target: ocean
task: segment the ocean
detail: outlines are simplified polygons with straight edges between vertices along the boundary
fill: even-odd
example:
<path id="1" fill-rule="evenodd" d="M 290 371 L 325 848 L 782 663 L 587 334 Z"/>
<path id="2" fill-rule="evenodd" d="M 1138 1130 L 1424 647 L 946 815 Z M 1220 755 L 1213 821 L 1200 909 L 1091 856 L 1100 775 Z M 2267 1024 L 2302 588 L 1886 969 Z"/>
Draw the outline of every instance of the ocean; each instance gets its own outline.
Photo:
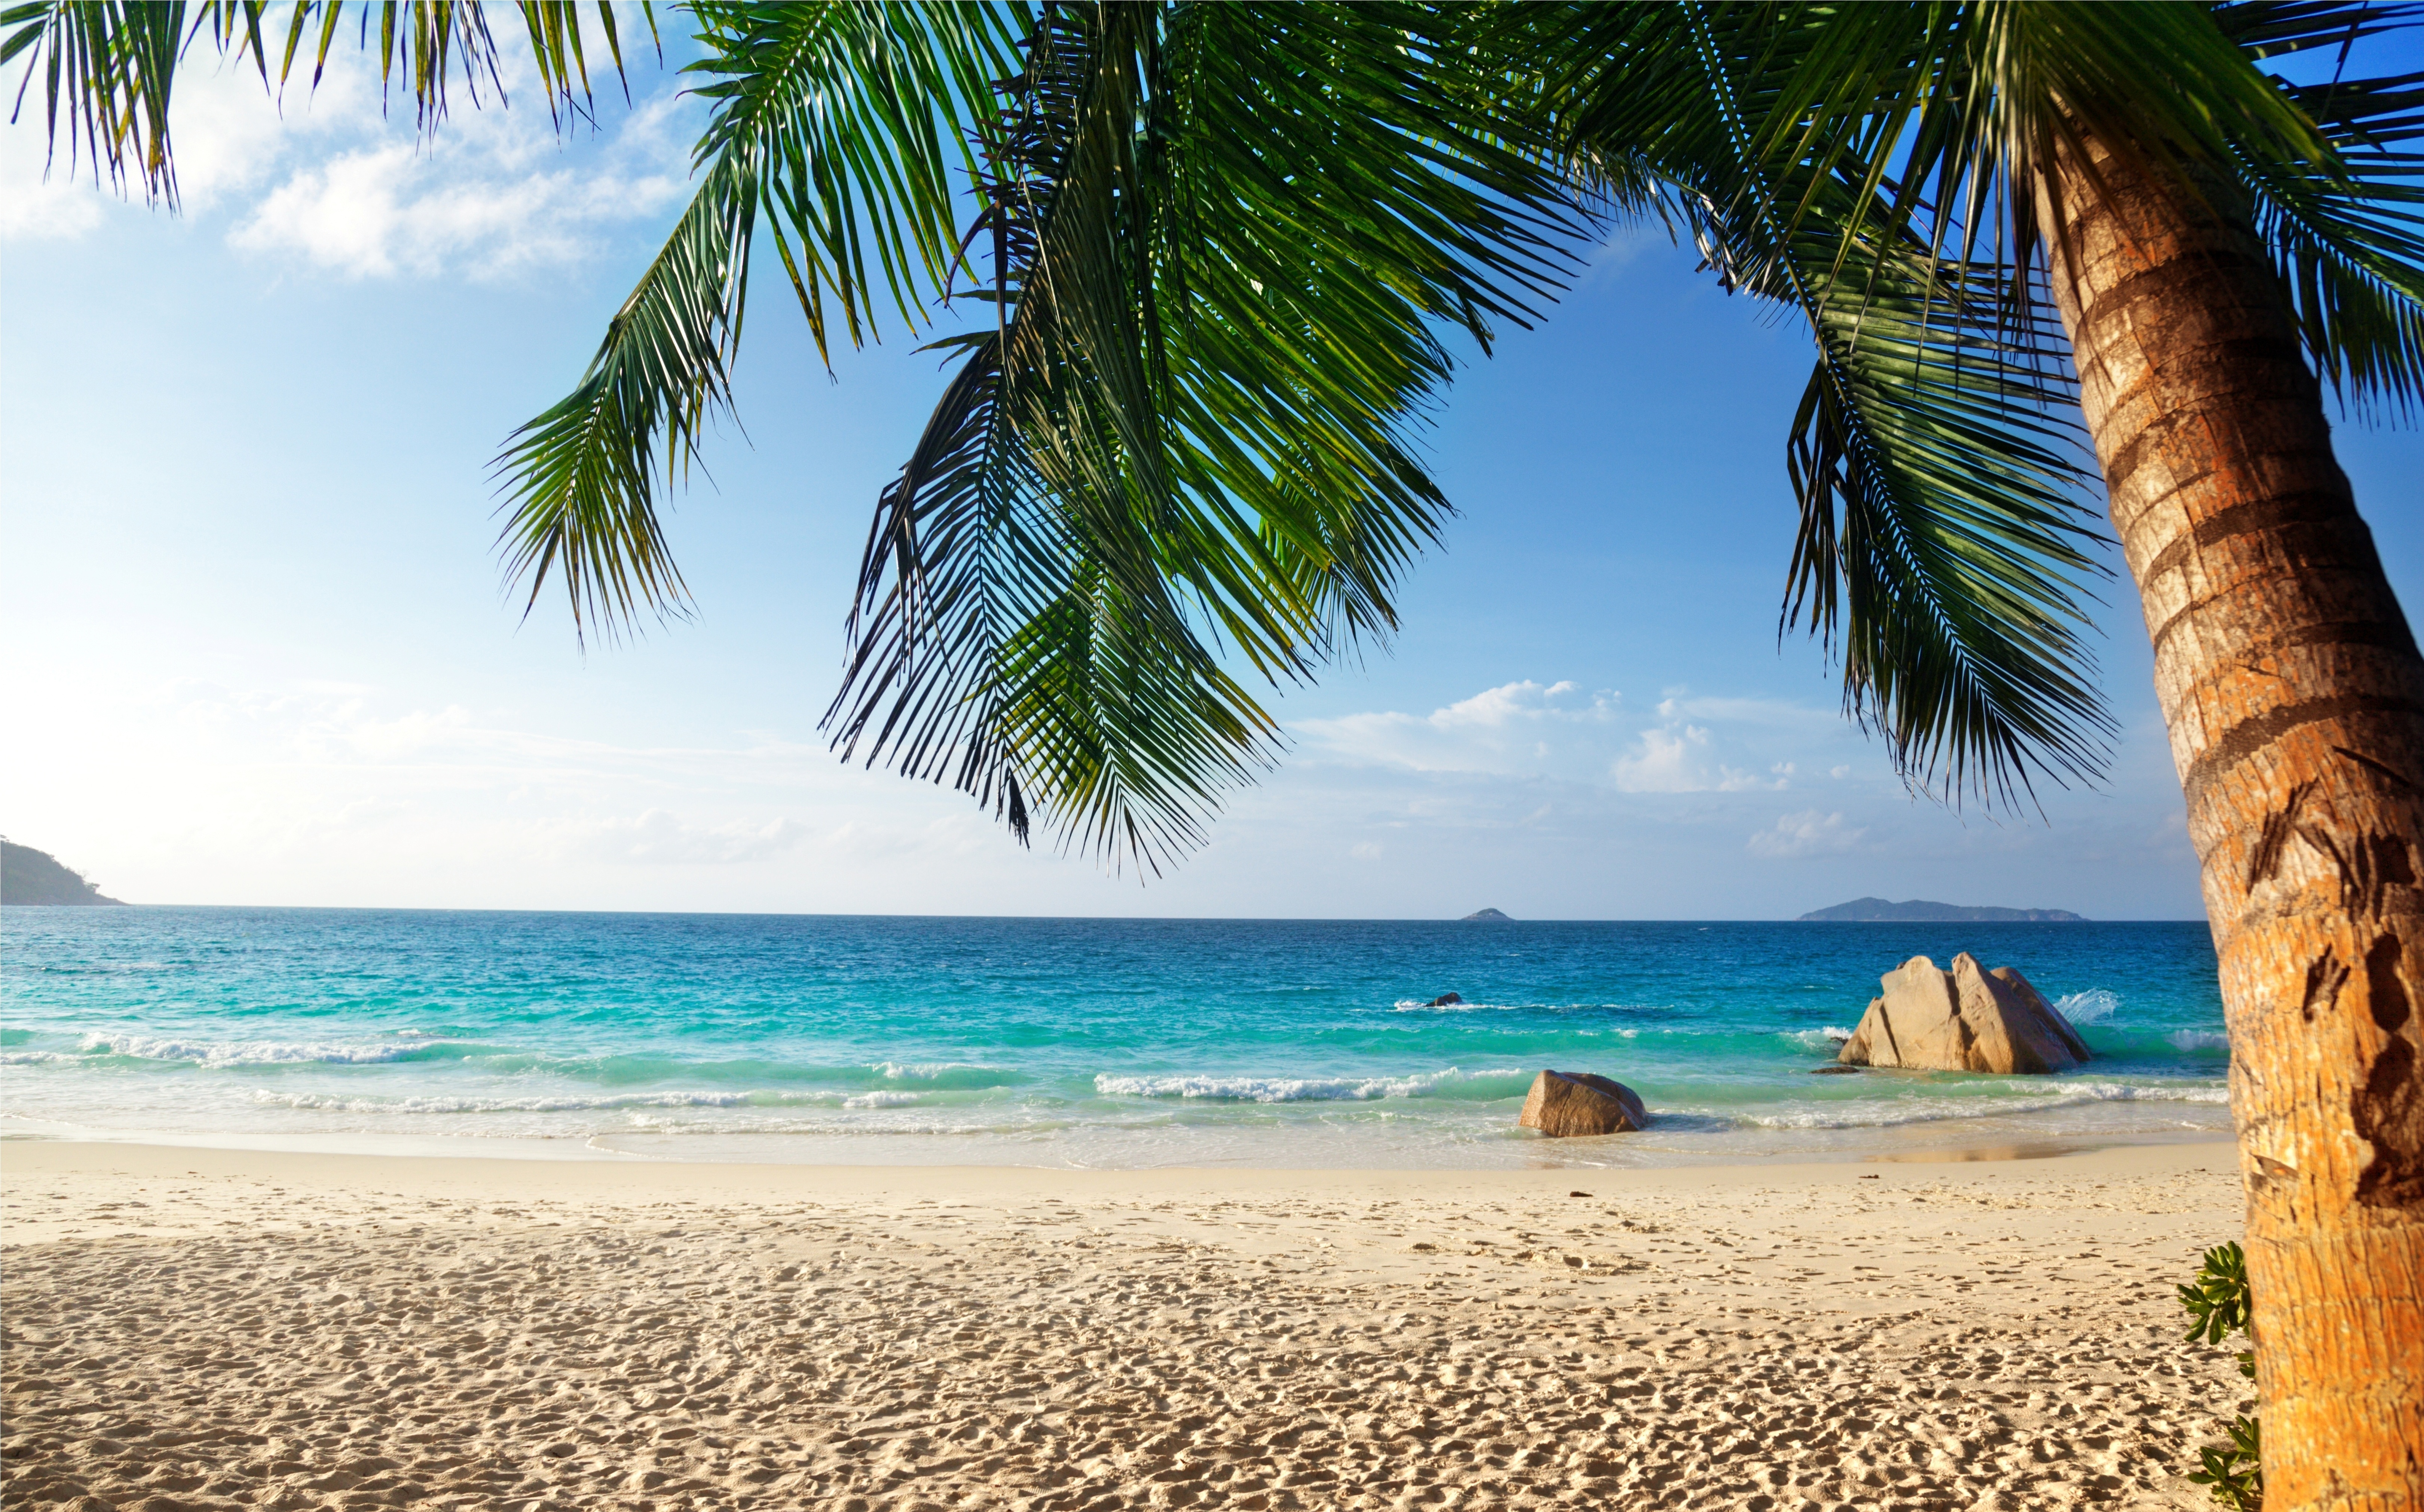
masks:
<path id="1" fill-rule="evenodd" d="M 1510 1168 L 2009 1154 L 2103 1143 L 2226 1138 L 2226 1050 L 2212 945 L 2204 923 L 1905 924 L 1139 920 L 133 907 L 0 911 L 0 1138 L 141 1138 L 227 1147 L 575 1157 L 1076 1167 Z M 1960 950 L 2020 970 L 2080 1027 L 2096 1061 L 2054 1077 L 1880 1072 L 1818 1076 L 1888 971 L 1917 953 L 1945 964 Z M 1584 1141 L 1548 1141 L 1514 1126 L 1527 1085 L 1541 1067 L 1602 1073 L 1635 1088 L 1654 1116 L 1647 1132 Z"/>

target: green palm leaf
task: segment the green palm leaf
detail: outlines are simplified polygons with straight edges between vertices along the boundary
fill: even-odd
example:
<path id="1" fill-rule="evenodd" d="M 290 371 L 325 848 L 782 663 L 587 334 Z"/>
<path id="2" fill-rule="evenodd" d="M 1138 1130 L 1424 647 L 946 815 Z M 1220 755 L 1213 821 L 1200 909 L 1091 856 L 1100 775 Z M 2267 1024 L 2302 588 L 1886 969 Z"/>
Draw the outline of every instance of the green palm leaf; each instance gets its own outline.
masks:
<path id="1" fill-rule="evenodd" d="M 1071 845 L 1154 868 L 1197 842 L 1221 791 L 1271 759 L 1276 727 L 1225 666 L 1235 657 L 1266 681 L 1303 678 L 1340 648 L 1394 628 L 1393 579 L 1447 512 L 1401 435 L 1453 365 L 1434 327 L 1449 321 L 1486 339 L 1492 319 L 1527 319 L 1555 275 L 1555 184 L 1498 137 L 1479 87 L 1438 62 L 1471 16 L 1412 7 L 1052 8 L 1041 13 L 989 139 L 983 206 L 967 240 L 992 253 L 996 332 L 963 342 L 965 363 L 904 475 L 885 491 L 870 538 L 844 688 L 826 718 L 845 754 L 958 785 L 1018 822 L 1031 810 Z"/>
<path id="2" fill-rule="evenodd" d="M 508 581 L 524 583 L 526 611 L 552 577 L 563 586 L 579 632 L 616 636 L 646 613 L 679 613 L 687 601 L 658 521 L 657 480 L 678 478 L 694 459 L 703 428 L 730 404 L 729 367 L 742 335 L 755 233 L 766 226 L 821 351 L 833 303 L 853 342 L 873 331 L 873 289 L 884 286 L 913 328 L 948 275 L 954 205 L 946 174 L 964 155 L 962 104 L 1007 58 L 987 10 L 830 2 L 773 7 L 697 6 L 709 56 L 691 66 L 715 110 L 699 148 L 700 183 L 668 242 L 623 304 L 577 389 L 517 431 L 499 459 L 507 518 L 501 539 Z M 870 247 L 883 282 L 869 279 Z"/>
<path id="3" fill-rule="evenodd" d="M 0 66 L 27 54 L 12 120 L 38 73 L 42 78 L 45 127 L 55 155 L 64 121 L 72 163 L 83 155 L 123 191 L 131 174 L 141 183 L 147 199 L 174 206 L 177 200 L 168 108 L 178 62 L 206 28 L 218 51 L 252 59 L 266 86 L 272 32 L 263 0 L 31 0 L 0 8 Z M 477 104 L 483 83 L 503 103 L 497 47 L 482 6 L 470 0 L 380 0 L 350 7 L 356 45 L 376 54 L 384 94 L 400 73 L 413 94 L 419 125 L 431 131 L 446 113 L 450 80 L 458 77 Z M 518 0 L 532 56 L 559 126 L 570 116 L 588 116 L 590 94 L 582 9 L 571 0 Z M 295 0 L 289 10 L 279 59 L 279 82 L 287 81 L 307 42 L 311 44 L 311 83 L 316 88 L 349 12 L 345 0 Z M 594 18 L 618 75 L 623 65 L 614 8 L 600 0 Z M 654 34 L 653 9 L 642 7 Z"/>
<path id="4" fill-rule="evenodd" d="M 2008 322 L 1998 264 L 1968 261 L 1913 228 L 1920 177 L 1892 159 L 1917 91 L 1912 68 L 1938 22 L 1925 8 L 1897 8 L 1890 47 L 1875 16 L 1846 28 L 1837 13 L 1761 7 L 1584 7 L 1553 92 L 1570 154 L 1592 184 L 1620 176 L 1658 185 L 1660 213 L 1687 228 L 1727 287 L 1798 309 L 1810 326 L 1818 358 L 1794 425 L 1786 464 L 1800 513 L 1781 623 L 1808 625 L 1844 659 L 1846 711 L 1882 733 L 1906 777 L 1943 795 L 2008 803 L 2033 790 L 2035 779 L 2091 780 L 2103 769 L 2113 724 L 2095 688 L 2081 584 L 2101 572 L 2082 490 L 2091 481 L 2065 367 L 2030 325 Z"/>

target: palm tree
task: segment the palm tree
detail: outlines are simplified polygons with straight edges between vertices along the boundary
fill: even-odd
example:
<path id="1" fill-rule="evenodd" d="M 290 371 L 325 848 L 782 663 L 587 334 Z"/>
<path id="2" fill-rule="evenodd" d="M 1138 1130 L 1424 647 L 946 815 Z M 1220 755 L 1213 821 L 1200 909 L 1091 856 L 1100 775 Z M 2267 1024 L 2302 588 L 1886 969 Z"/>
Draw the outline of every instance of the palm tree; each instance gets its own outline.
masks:
<path id="1" fill-rule="evenodd" d="M 2111 731 L 2080 633 L 2097 533 L 2080 502 L 2090 442 L 2146 613 L 2230 1010 L 2270 1497 L 2297 1507 L 2424 1504 L 2424 1025 L 2416 836 L 2424 832 L 2424 667 L 2330 451 L 2321 381 L 2352 405 L 2406 411 L 2424 385 L 2424 242 L 2416 211 L 2424 76 L 2287 84 L 2268 62 L 2414 23 L 2411 9 L 2361 4 L 1452 7 L 701 4 L 692 10 L 713 118 L 697 151 L 697 192 L 571 395 L 518 431 L 502 457 L 508 567 L 534 597 L 552 575 L 586 634 L 684 604 L 654 507 L 722 406 L 761 226 L 821 346 L 896 318 L 957 359 L 924 437 L 877 502 L 829 724 L 841 752 L 971 791 L 1024 838 L 1037 817 L 1068 843 L 1156 869 L 1199 839 L 1221 790 L 1273 756 L 1276 727 L 1248 684 L 1296 679 L 1395 624 L 1394 580 L 1448 511 L 1404 439 L 1453 371 L 1442 333 L 1535 318 L 1591 220 L 1651 215 L 1689 232 L 1728 286 L 1803 311 L 1818 356 L 1787 454 L 1801 515 L 1785 612 L 1842 654 L 1847 710 L 1881 732 L 1913 784 L 2000 804 L 2100 772 Z M 261 9 L 52 4 L 0 11 L 0 61 L 34 47 L 74 148 L 173 197 L 166 103 L 180 41 L 202 30 L 267 67 Z M 448 74 L 496 85 L 495 47 L 474 5 L 381 8 L 381 66 L 406 69 L 425 123 L 442 117 Z M 587 108 L 578 11 L 523 7 L 552 111 Z M 334 3 L 294 8 L 280 67 L 337 34 Z"/>
<path id="2" fill-rule="evenodd" d="M 1555 107 L 1584 171 L 1619 196 L 1659 196 L 1735 286 L 1801 307 L 1817 336 L 1818 362 L 1793 438 L 1802 519 L 1794 590 L 1825 621 L 1842 584 L 1847 693 L 1922 771 L 1944 746 L 1958 774 L 1969 678 L 2025 663 L 1989 651 L 1974 674 L 1962 659 L 2008 633 L 2045 656 L 2027 701 L 2065 717 L 2081 709 L 2063 644 L 2033 633 L 2028 615 L 2055 597 L 2017 582 L 1968 524 L 1977 515 L 2058 532 L 2043 428 L 2075 392 L 2145 615 L 2222 969 L 2241 1149 L 2268 1500 L 2302 1508 L 2424 1504 L 2424 664 L 2331 448 L 2322 381 L 2352 404 L 2408 412 L 2424 390 L 2424 157 L 2400 150 L 2424 132 L 2424 74 L 2295 85 L 2266 73 L 2264 61 L 2416 24 L 2416 8 L 2326 4 L 2056 6 L 2008 4 L 1855 8 L 1587 7 L 1555 23 Z M 1988 748 L 1984 772 L 2080 770 L 2078 746 L 2026 730 L 2026 749 Z M 2003 620 L 1974 636 L 1932 634 L 1982 605 Z"/>

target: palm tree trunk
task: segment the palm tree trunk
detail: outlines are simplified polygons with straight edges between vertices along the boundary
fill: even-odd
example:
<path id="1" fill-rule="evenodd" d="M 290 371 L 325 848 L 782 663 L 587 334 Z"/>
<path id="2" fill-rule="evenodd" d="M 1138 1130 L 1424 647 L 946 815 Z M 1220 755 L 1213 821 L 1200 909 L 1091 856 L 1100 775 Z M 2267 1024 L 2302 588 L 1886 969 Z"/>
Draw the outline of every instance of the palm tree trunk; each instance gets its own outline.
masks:
<path id="1" fill-rule="evenodd" d="M 2112 520 L 2139 589 L 2154 653 L 2156 687 L 2182 788 L 2220 966 L 2232 1050 L 2231 1101 L 2241 1150 L 2267 1508 L 2424 1509 L 2424 664 L 2333 451 L 2321 396 L 2281 288 L 2249 220 L 2224 185 L 2192 194 L 2092 146 L 2094 180 L 2068 157 L 2036 185 L 2058 306 L 2077 358 L 2085 416 L 2109 485 Z"/>

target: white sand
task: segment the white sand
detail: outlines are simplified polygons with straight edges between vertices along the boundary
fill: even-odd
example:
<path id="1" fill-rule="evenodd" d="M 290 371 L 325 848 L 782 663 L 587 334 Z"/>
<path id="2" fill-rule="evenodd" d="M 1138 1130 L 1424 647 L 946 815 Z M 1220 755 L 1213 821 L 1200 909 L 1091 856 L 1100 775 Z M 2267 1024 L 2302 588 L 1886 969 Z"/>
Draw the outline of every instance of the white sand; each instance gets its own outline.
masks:
<path id="1" fill-rule="evenodd" d="M 2182 1476 L 2246 1394 L 2225 1352 L 2188 1344 L 2173 1291 L 2204 1247 L 2240 1233 L 2240 1196 L 2227 1146 L 2143 1147 L 2035 1161 L 1591 1172 L 1121 1172 L 578 1164 L 301 1155 L 20 1141 L 0 1146 L 5 1502 L 14 1507 L 488 1507 L 1741 1506 L 1751 1512 L 2210 1504 Z"/>

